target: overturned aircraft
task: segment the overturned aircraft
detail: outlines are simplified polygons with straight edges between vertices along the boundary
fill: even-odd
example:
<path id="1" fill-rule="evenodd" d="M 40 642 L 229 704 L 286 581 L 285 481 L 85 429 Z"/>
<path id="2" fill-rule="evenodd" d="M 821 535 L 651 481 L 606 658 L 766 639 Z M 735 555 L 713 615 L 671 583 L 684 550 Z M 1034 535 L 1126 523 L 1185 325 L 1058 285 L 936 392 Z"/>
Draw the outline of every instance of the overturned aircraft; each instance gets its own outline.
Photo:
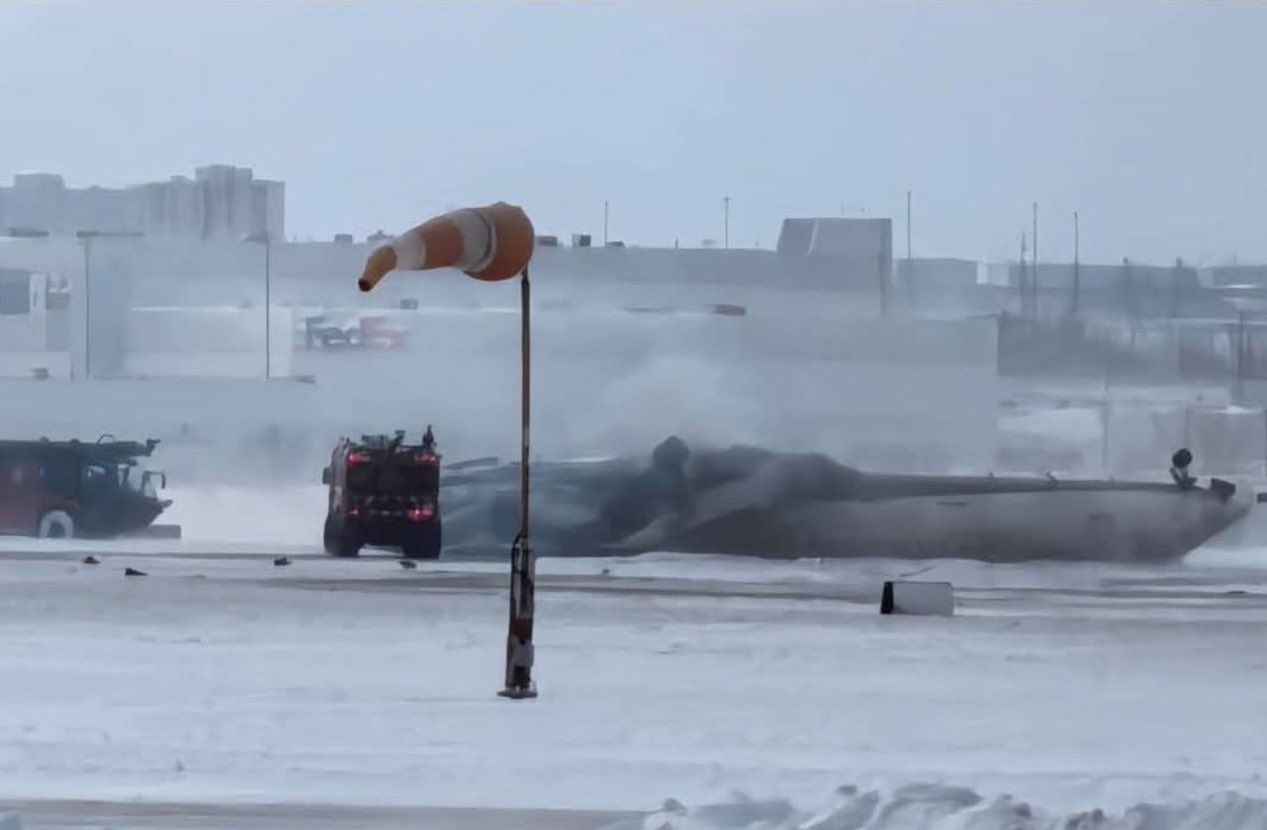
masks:
<path id="1" fill-rule="evenodd" d="M 694 450 L 675 437 L 657 446 L 647 461 L 634 458 L 533 464 L 531 543 L 540 556 L 573 556 L 671 552 L 746 555 L 773 558 L 825 557 L 962 558 L 1004 563 L 1032 560 L 1093 560 L 1123 562 L 1164 562 L 1178 559 L 1249 513 L 1251 494 L 1217 477 L 1203 486 L 1186 472 L 1192 456 L 1183 449 L 1172 460 L 1172 482 L 1124 482 L 1027 477 L 899 475 L 862 472 L 819 454 L 780 453 L 750 446 Z M 442 485 L 447 551 L 493 551 L 508 545 L 518 528 L 518 465 L 485 460 L 449 466 Z"/>

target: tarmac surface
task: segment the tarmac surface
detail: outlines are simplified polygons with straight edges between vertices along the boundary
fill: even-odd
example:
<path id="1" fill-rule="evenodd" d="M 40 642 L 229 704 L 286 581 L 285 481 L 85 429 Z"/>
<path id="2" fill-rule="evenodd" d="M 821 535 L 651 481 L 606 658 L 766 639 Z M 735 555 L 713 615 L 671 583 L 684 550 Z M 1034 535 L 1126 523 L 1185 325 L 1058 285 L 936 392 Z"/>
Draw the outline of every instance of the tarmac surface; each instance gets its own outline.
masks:
<path id="1" fill-rule="evenodd" d="M 182 802 L 177 801 L 40 799 L 0 802 L 0 830 L 271 830 L 349 828 L 356 830 L 546 830 L 641 830 L 645 813 L 606 810 L 365 805 L 294 802 L 240 803 L 230 801 Z M 370 553 L 357 560 L 338 560 L 310 550 L 286 553 L 294 567 L 274 567 L 275 551 L 230 552 L 220 551 L 119 550 L 104 546 L 95 552 L 102 571 L 122 572 L 124 565 L 136 566 L 163 580 L 191 580 L 268 589 L 261 597 L 289 598 L 302 603 L 314 598 L 306 592 L 336 591 L 353 594 L 464 593 L 504 596 L 509 585 L 506 568 L 477 558 L 451 557 L 405 569 L 395 555 Z M 969 617 L 1002 618 L 998 625 L 1017 626 L 1022 617 L 1033 615 L 1064 619 L 1112 615 L 1141 628 L 1141 610 L 1254 623 L 1267 614 L 1267 579 L 1262 572 L 1206 572 L 1167 568 L 1099 568 L 1080 566 L 1075 571 L 1096 573 L 1095 588 L 1076 583 L 1031 586 L 984 581 L 962 585 L 954 572 L 956 606 Z M 681 576 L 621 572 L 631 565 L 595 561 L 584 573 L 538 573 L 536 587 L 543 594 L 593 595 L 706 599 L 706 606 L 736 598 L 746 599 L 787 619 L 832 613 L 832 626 L 839 626 L 840 602 L 853 607 L 847 613 L 874 613 L 881 588 L 871 567 L 821 580 L 811 564 L 763 582 L 760 570 L 748 570 L 739 562 L 732 577 L 718 577 L 715 568 L 698 568 L 693 562 Z M 11 561 L 66 563 L 55 574 L 82 572 L 79 563 L 90 550 L 41 550 L 22 547 L 2 554 Z M 886 578 L 918 578 L 933 567 L 925 563 L 899 562 L 885 568 Z M 781 610 L 778 601 L 808 602 L 808 607 Z M 997 571 L 973 565 L 984 576 Z M 31 566 L 44 580 L 42 565 Z M 1023 573 L 1007 568 L 999 574 Z"/>
<path id="2" fill-rule="evenodd" d="M 257 561 L 263 569 L 278 555 L 274 552 L 186 551 L 91 551 L 107 566 L 111 559 L 146 567 L 144 561 L 191 564 L 190 577 L 221 583 L 248 583 L 269 588 L 367 593 L 451 592 L 456 593 L 503 593 L 508 590 L 509 574 L 501 571 L 464 570 L 463 564 L 487 564 L 485 557 L 446 556 L 439 561 L 419 561 L 414 570 L 404 570 L 395 554 L 370 553 L 357 559 L 336 560 L 323 553 L 286 554 L 292 564 L 346 564 L 352 568 L 329 576 L 294 575 L 287 569 L 269 567 L 258 579 L 240 573 L 197 575 L 197 562 Z M 1155 603 L 1198 603 L 1267 610 L 1267 580 L 1255 573 L 1241 589 L 1228 588 L 1237 577 L 1226 573 L 1203 578 L 1199 573 L 1176 574 L 1151 572 L 1145 566 L 1138 577 L 1104 577 L 1096 588 L 955 586 L 956 599 L 960 604 L 982 606 L 1013 601 L 1056 601 L 1063 605 L 1110 600 L 1129 600 L 1133 607 Z M 881 587 L 878 582 L 757 581 L 727 578 L 649 576 L 604 572 L 597 574 L 537 574 L 534 588 L 543 593 L 733 599 L 818 600 L 868 605 L 880 602 Z M 73 551 L 8 550 L 2 555 L 7 560 L 79 562 L 90 550 Z M 930 569 L 917 561 L 891 575 L 894 579 L 915 579 Z"/>
<path id="3" fill-rule="evenodd" d="M 0 830 L 215 830 L 323 830 L 333 828 L 388 830 L 617 830 L 640 827 L 640 813 L 567 810 L 419 807 L 381 807 L 305 804 L 229 804 L 52 800 L 0 803 Z"/>

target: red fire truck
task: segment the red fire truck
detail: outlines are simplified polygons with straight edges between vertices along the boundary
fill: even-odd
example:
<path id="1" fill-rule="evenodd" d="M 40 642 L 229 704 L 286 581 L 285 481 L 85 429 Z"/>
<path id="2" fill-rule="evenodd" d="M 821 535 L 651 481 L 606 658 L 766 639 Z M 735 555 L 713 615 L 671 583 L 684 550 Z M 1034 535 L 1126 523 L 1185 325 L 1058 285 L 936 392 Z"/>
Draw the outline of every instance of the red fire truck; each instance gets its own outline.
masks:
<path id="1" fill-rule="evenodd" d="M 397 432 L 394 436 L 366 435 L 359 442 L 341 437 L 332 452 L 330 464 L 323 469 L 322 479 L 328 488 L 328 507 L 323 536 L 325 550 L 333 556 L 356 556 L 363 546 L 398 548 L 407 559 L 436 559 L 441 555 L 442 523 L 439 509 L 440 455 L 437 451 L 432 430 L 428 426 L 420 444 L 405 443 L 405 432 Z"/>
<path id="2" fill-rule="evenodd" d="M 151 439 L 143 443 L 114 440 L 112 436 L 103 436 L 95 442 L 36 440 L 0 440 L 0 534 L 60 538 L 108 538 L 148 528 L 172 502 L 159 497 L 158 490 L 166 486 L 165 474 L 143 468 L 139 460 L 150 457 L 159 441 Z"/>

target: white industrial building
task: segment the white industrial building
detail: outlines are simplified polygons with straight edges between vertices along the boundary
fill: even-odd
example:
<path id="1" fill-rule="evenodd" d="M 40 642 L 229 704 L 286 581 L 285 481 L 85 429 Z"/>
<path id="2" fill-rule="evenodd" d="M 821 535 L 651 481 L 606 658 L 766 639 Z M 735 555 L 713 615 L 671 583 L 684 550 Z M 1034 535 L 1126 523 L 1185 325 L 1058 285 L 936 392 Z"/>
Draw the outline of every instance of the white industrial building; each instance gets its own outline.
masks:
<path id="1" fill-rule="evenodd" d="M 280 240 L 284 233 L 284 183 L 253 178 L 253 170 L 226 165 L 198 167 L 193 178 L 174 176 L 168 181 L 137 184 L 118 188 L 69 188 L 60 175 L 48 173 L 17 174 L 9 187 L 0 186 L 0 231 L 72 236 L 81 231 L 141 233 L 150 236 L 202 239 L 238 239 L 246 235 L 267 233 Z"/>

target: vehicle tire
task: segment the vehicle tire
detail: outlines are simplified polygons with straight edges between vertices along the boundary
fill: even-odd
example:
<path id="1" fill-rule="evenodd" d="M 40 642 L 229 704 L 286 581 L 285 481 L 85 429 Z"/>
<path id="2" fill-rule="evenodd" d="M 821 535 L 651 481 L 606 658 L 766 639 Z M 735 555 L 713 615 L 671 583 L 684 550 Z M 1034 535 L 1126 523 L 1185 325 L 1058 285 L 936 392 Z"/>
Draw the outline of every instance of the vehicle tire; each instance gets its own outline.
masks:
<path id="1" fill-rule="evenodd" d="M 351 537 L 345 529 L 341 532 L 337 524 L 328 517 L 325 523 L 323 534 L 323 544 L 326 554 L 337 557 L 348 558 L 358 556 L 362 545 L 359 541 Z"/>
<path id="2" fill-rule="evenodd" d="M 358 541 L 347 538 L 341 538 L 335 551 L 334 556 L 342 558 L 353 558 L 359 556 L 361 545 Z"/>
<path id="3" fill-rule="evenodd" d="M 440 521 L 437 519 L 426 526 L 409 542 L 402 546 L 401 551 L 403 557 L 407 559 L 424 560 L 435 560 L 440 558 L 442 550 L 442 527 Z"/>
<path id="4" fill-rule="evenodd" d="M 38 528 L 38 538 L 68 539 L 75 537 L 75 526 L 73 518 L 66 511 L 54 510 L 46 513 L 41 517 Z"/>
<path id="5" fill-rule="evenodd" d="M 335 530 L 331 517 L 327 515 L 323 528 L 323 547 L 326 553 L 331 556 L 335 555 L 337 548 L 337 542 Z"/>

